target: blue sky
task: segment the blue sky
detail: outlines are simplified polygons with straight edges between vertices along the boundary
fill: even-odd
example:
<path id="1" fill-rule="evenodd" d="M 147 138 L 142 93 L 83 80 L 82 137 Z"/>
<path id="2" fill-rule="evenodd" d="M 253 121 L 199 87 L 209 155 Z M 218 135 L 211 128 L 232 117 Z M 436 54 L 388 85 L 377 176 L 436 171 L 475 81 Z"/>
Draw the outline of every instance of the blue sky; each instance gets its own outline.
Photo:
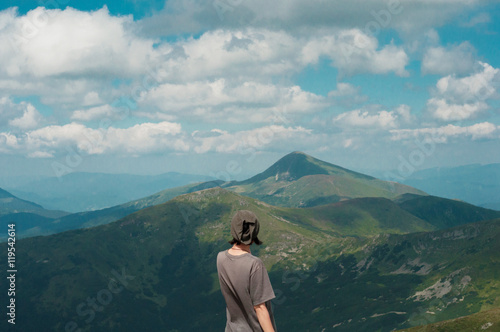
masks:
<path id="1" fill-rule="evenodd" d="M 389 170 L 401 178 L 410 170 L 477 163 L 500 163 L 500 68 L 500 7 L 498 1 L 460 0 L 378 0 L 328 1 L 278 0 L 270 2 L 258 0 L 87 1 L 54 0 L 50 1 L 19 1 L 16 8 L 5 2 L 0 3 L 0 170 L 3 176 L 59 176 L 75 171 L 151 174 L 173 171 L 211 175 L 227 180 L 238 179 L 257 173 L 287 153 L 300 150 L 319 158 L 357 171 L 374 172 Z"/>

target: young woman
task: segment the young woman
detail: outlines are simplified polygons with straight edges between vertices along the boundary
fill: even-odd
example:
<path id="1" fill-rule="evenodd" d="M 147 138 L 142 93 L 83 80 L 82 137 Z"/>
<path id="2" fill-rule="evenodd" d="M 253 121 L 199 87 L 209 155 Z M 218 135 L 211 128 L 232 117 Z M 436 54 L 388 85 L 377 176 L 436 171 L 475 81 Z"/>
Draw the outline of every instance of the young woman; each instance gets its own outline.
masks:
<path id="1" fill-rule="evenodd" d="M 225 332 L 262 332 L 275 332 L 276 328 L 270 302 L 275 296 L 267 271 L 261 259 L 251 254 L 250 247 L 253 243 L 259 245 L 263 243 L 257 237 L 259 230 L 259 221 L 253 212 L 246 210 L 241 210 L 236 213 L 231 222 L 231 234 L 233 238 L 229 243 L 234 245 L 230 249 L 220 252 L 217 257 L 217 267 L 221 291 L 225 299 L 227 320 Z"/>

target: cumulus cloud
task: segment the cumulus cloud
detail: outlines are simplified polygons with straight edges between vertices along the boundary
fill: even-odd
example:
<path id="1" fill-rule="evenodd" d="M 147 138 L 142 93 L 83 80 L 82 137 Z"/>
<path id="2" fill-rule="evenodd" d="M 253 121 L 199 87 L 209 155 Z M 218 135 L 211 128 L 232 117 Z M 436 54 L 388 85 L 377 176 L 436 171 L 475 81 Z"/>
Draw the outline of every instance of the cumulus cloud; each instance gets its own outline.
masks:
<path id="1" fill-rule="evenodd" d="M 31 103 L 25 102 L 16 103 L 7 97 L 2 97 L 0 100 L 0 127 L 7 125 L 24 130 L 27 129 L 31 129 L 39 126 L 43 124 L 44 120 L 42 115 L 38 111 Z"/>
<path id="2" fill-rule="evenodd" d="M 79 123 L 74 122 L 64 125 L 52 125 L 18 134 L 0 132 L 0 149 L 1 153 L 22 154 L 34 158 L 40 158 L 53 157 L 71 151 L 80 155 L 124 154 L 129 155 L 144 155 L 155 153 L 176 151 L 181 152 L 192 151 L 196 153 L 218 152 L 223 153 L 241 153 L 246 149 L 258 149 L 289 145 L 290 140 L 305 142 L 313 137 L 312 130 L 299 126 L 270 125 L 247 130 L 230 132 L 216 128 L 206 132 L 196 130 L 190 135 L 183 131 L 180 124 L 164 121 L 159 123 L 142 123 L 126 128 L 117 128 L 113 127 L 94 129 Z"/>
<path id="3" fill-rule="evenodd" d="M 276 115 L 287 116 L 284 114 L 301 114 L 313 112 L 323 108 L 328 105 L 324 97 L 303 90 L 298 86 L 283 87 L 255 82 L 246 82 L 236 85 L 227 84 L 223 78 L 215 81 L 200 81 L 184 84 L 163 84 L 153 89 L 146 94 L 141 103 L 142 107 L 154 110 L 149 116 L 159 116 L 163 114 L 176 118 L 181 116 L 193 120 L 207 122 L 217 122 L 222 121 L 235 123 L 258 122 L 276 122 Z"/>
<path id="4" fill-rule="evenodd" d="M 168 122 L 138 124 L 128 128 L 116 128 L 112 127 L 97 129 L 90 128 L 75 122 L 64 125 L 53 125 L 29 131 L 23 134 L 15 135 L 3 132 L 0 135 L 4 152 L 19 153 L 26 153 L 33 157 L 42 157 L 53 156 L 68 148 L 76 149 L 76 152 L 84 154 L 122 153 L 139 154 L 145 154 L 160 151 L 184 151 L 189 149 L 188 144 L 183 141 L 181 128 L 180 124 Z"/>
<path id="5" fill-rule="evenodd" d="M 0 34 L 1 44 L 12 47 L 3 47 L 0 53 L 4 73 L 11 77 L 27 74 L 37 77 L 64 75 L 111 75 L 120 77 L 126 74 L 142 73 L 144 69 L 144 64 L 153 53 L 153 41 L 135 36 L 131 27 L 133 20 L 131 16 L 111 16 L 106 7 L 93 12 L 84 12 L 68 7 L 64 10 L 39 7 L 30 11 L 24 16 L 18 16 L 13 9 L 3 13 Z"/>
<path id="6" fill-rule="evenodd" d="M 374 37 L 358 29 L 351 29 L 347 30 L 341 30 L 333 34 L 329 34 L 321 37 L 311 38 L 302 49 L 302 61 L 306 64 L 318 62 L 319 58 L 323 56 L 331 59 L 333 65 L 341 70 L 344 75 L 351 75 L 361 73 L 370 73 L 381 74 L 393 72 L 400 76 L 407 76 L 408 73 L 405 68 L 409 60 L 407 55 L 403 49 L 392 44 L 387 45 L 379 49 L 378 40 Z"/>
<path id="7" fill-rule="evenodd" d="M 215 130 L 211 131 L 209 135 L 197 133 L 193 133 L 193 140 L 197 143 L 193 151 L 199 153 L 205 153 L 211 151 L 226 153 L 242 153 L 247 149 L 259 149 L 265 147 L 287 144 L 291 139 L 296 140 L 306 139 L 312 134 L 312 130 L 301 127 L 287 127 L 280 125 L 271 125 L 250 130 L 231 133 L 225 131 Z"/>
<path id="8" fill-rule="evenodd" d="M 405 129 L 399 129 L 391 130 L 392 138 L 394 141 L 413 139 L 423 136 L 428 139 L 432 139 L 436 142 L 443 143 L 447 142 L 449 138 L 470 137 L 472 140 L 498 138 L 500 131 L 500 126 L 497 126 L 489 122 L 483 122 L 468 126 L 461 126 L 449 124 L 444 126 L 433 128 Z"/>
<path id="9" fill-rule="evenodd" d="M 423 0 L 414 1 L 404 0 L 365 0 L 335 1 L 313 0 L 308 1 L 296 0 L 276 0 L 271 2 L 262 0 L 247 1 L 209 2 L 198 0 L 174 0 L 168 2 L 162 12 L 150 18 L 143 20 L 141 25 L 144 33 L 151 35 L 162 34 L 195 33 L 208 29 L 223 28 L 257 27 L 279 30 L 285 27 L 291 30 L 301 31 L 308 30 L 316 30 L 326 27 L 335 27 L 344 29 L 357 28 L 373 33 L 377 33 L 386 28 L 392 28 L 409 33 L 426 30 L 430 28 L 443 25 L 449 19 L 480 4 L 480 0 L 437 0 L 433 1 Z"/>
<path id="10" fill-rule="evenodd" d="M 99 106 L 93 107 L 87 109 L 81 110 L 75 110 L 71 117 L 72 120 L 83 121 L 90 121 L 98 119 L 114 119 L 118 118 L 118 113 L 114 110 L 112 106 L 108 105 L 103 105 Z"/>
<path id="11" fill-rule="evenodd" d="M 254 80 L 267 80 L 276 75 L 284 75 L 300 71 L 306 66 L 317 63 L 319 58 L 324 57 L 331 59 L 333 65 L 347 75 L 366 73 L 383 74 L 393 72 L 403 77 L 407 74 L 405 67 L 408 62 L 408 57 L 402 48 L 391 44 L 379 47 L 377 39 L 364 33 L 360 29 L 339 30 L 335 29 L 305 36 L 292 34 L 281 30 L 277 31 L 250 28 L 241 30 L 218 30 L 205 32 L 199 38 L 180 41 L 172 48 L 165 47 L 162 63 L 159 67 L 162 72 L 161 79 L 171 82 L 186 81 L 196 81 L 202 79 L 213 79 L 223 77 L 244 80 L 250 78 Z M 182 49 L 181 55 L 171 56 L 178 48 Z"/>
<path id="12" fill-rule="evenodd" d="M 12 9 L 0 13 L 0 43 L 11 46 L 0 49 L 0 88 L 10 95 L 39 95 L 41 103 L 52 107 L 61 121 L 92 121 L 101 118 L 114 118 L 113 102 L 124 96 L 140 104 L 134 114 L 156 120 L 174 121 L 186 115 L 189 120 L 196 119 L 217 121 L 227 118 L 229 122 L 241 122 L 242 117 L 250 115 L 250 122 L 265 122 L 276 108 L 285 108 L 290 114 L 312 112 L 328 106 L 330 102 L 323 97 L 303 90 L 299 86 L 270 83 L 317 63 L 318 59 L 325 57 L 345 76 L 365 73 L 406 75 L 407 56 L 402 47 L 392 45 L 379 45 L 377 39 L 358 29 L 329 29 L 316 34 L 299 34 L 266 28 L 240 26 L 239 29 L 229 28 L 205 31 L 197 38 L 178 39 L 172 42 L 145 37 L 139 33 L 140 22 L 134 21 L 131 16 L 111 16 L 106 7 L 88 13 L 68 7 L 63 10 L 38 7 L 22 16 Z M 356 103 L 362 101 L 364 97 L 354 98 Z"/>
<path id="13" fill-rule="evenodd" d="M 445 121 L 460 120 L 471 119 L 489 108 L 487 102 L 489 99 L 496 98 L 498 94 L 496 87 L 500 78 L 500 70 L 495 68 L 488 64 L 479 62 L 480 70 L 466 77 L 458 78 L 454 75 L 449 75 L 439 80 L 436 85 L 435 96 L 427 101 L 427 109 L 434 118 Z"/>
<path id="14" fill-rule="evenodd" d="M 21 15 L 13 8 L 0 12 L 0 64 L 0 88 L 6 95 L 37 95 L 43 104 L 51 106 L 61 115 L 68 117 L 68 113 L 83 106 L 94 106 L 109 102 L 124 92 L 116 91 L 126 89 L 127 84 L 116 89 L 112 80 L 125 79 L 132 82 L 142 80 L 148 71 L 150 64 L 154 63 L 162 52 L 162 47 L 153 47 L 156 41 L 136 35 L 136 25 L 131 16 L 111 16 L 106 7 L 96 11 L 86 12 L 68 7 L 64 10 L 39 7 Z"/>
<path id="15" fill-rule="evenodd" d="M 430 111 L 435 118 L 445 121 L 449 121 L 464 120 L 476 117 L 480 113 L 488 109 L 488 105 L 484 102 L 479 101 L 472 103 L 454 104 L 445 99 L 432 98 L 428 100 L 427 105 L 428 110 Z"/>
<path id="16" fill-rule="evenodd" d="M 34 106 L 28 103 L 24 112 L 22 116 L 18 118 L 13 119 L 9 121 L 9 125 L 23 129 L 31 129 L 39 126 L 43 120 L 42 115 L 38 112 Z"/>
<path id="17" fill-rule="evenodd" d="M 1 132 L 0 135 L 0 151 L 6 153 L 4 152 L 18 151 L 18 138 L 14 135 L 10 133 Z"/>
<path id="18" fill-rule="evenodd" d="M 476 63 L 476 49 L 467 41 L 457 45 L 446 47 L 439 46 L 428 48 L 423 57 L 422 64 L 422 72 L 425 74 L 436 74 L 443 75 L 456 74 L 458 75 L 471 73 Z"/>
<path id="19" fill-rule="evenodd" d="M 398 128 L 401 123 L 406 123 L 412 120 L 409 106 L 405 105 L 401 105 L 392 111 L 381 110 L 374 112 L 375 111 L 359 110 L 355 110 L 343 113 L 337 116 L 333 120 L 334 124 L 347 128 L 359 128 L 382 129 Z"/>

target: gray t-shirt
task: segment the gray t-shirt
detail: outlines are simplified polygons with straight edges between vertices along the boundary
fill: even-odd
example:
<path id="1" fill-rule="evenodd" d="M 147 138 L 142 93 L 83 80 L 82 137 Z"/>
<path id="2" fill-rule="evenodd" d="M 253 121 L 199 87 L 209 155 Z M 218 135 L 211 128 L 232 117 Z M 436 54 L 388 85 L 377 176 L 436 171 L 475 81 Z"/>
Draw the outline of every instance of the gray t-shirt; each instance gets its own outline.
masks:
<path id="1" fill-rule="evenodd" d="M 252 255 L 249 253 L 241 255 L 230 255 L 227 250 L 219 253 L 217 257 L 217 268 L 221 290 L 226 302 L 226 306 L 227 322 L 225 332 L 248 332 L 263 331 L 261 327 L 254 309 L 254 305 L 265 303 L 270 315 L 273 325 L 276 331 L 275 324 L 270 302 L 275 296 L 267 271 L 261 259 Z"/>

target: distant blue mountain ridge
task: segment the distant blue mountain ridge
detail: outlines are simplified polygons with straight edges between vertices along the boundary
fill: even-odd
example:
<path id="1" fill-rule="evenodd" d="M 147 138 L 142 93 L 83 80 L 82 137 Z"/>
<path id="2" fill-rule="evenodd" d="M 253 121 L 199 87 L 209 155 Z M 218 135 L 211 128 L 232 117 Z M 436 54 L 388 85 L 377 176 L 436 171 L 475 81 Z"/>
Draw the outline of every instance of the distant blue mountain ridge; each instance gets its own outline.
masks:
<path id="1" fill-rule="evenodd" d="M 0 182 L 0 186 L 16 196 L 41 205 L 47 209 L 74 212 L 93 211 L 135 200 L 147 196 L 165 189 L 181 186 L 186 184 L 212 180 L 209 176 L 186 174 L 171 172 L 158 175 L 141 175 L 74 172 L 58 178 L 53 177 L 38 179 L 17 186 L 11 185 L 3 186 Z"/>
<path id="2" fill-rule="evenodd" d="M 412 174 L 403 180 L 402 183 L 422 190 L 432 195 L 453 199 L 459 199 L 475 205 L 496 210 L 500 210 L 500 163 L 482 165 L 480 164 L 474 164 L 456 167 L 444 167 L 434 168 L 417 171 Z"/>

